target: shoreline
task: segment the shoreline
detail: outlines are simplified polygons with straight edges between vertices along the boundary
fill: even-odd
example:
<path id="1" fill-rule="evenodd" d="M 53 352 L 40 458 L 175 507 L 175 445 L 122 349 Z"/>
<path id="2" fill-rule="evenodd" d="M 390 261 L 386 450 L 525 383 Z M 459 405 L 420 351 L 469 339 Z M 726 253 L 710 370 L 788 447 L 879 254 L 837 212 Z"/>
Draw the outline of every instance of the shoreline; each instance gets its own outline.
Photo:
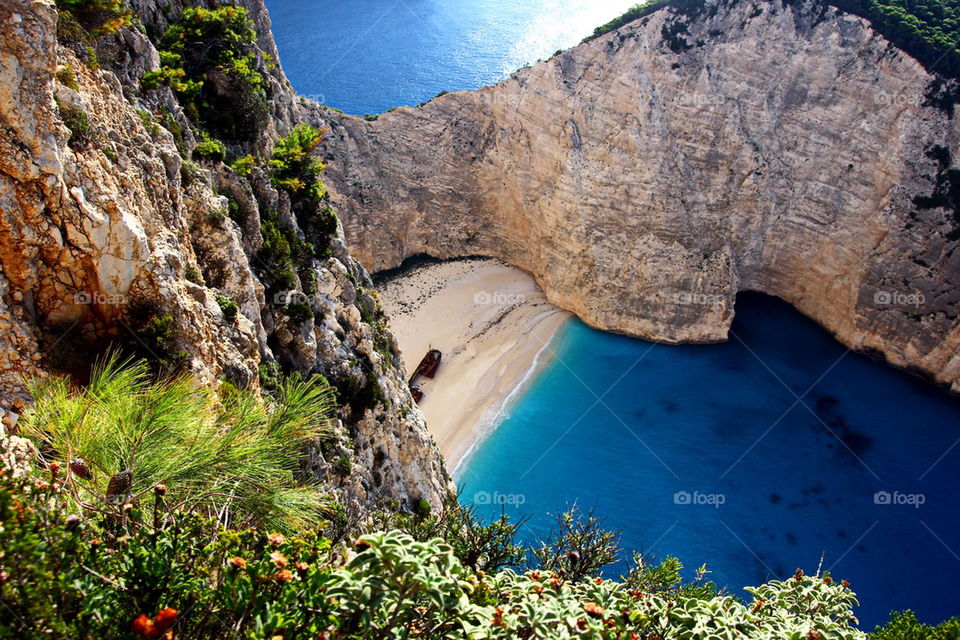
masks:
<path id="1" fill-rule="evenodd" d="M 434 380 L 422 378 L 416 384 L 425 392 L 420 408 L 452 474 L 456 474 L 483 439 L 491 433 L 511 404 L 547 362 L 545 355 L 550 342 L 571 314 L 549 303 L 529 274 L 495 259 L 467 258 L 454 261 L 421 264 L 388 276 L 377 284 L 381 299 L 402 354 L 408 378 L 429 348 L 439 349 L 444 355 Z"/>
<path id="2" fill-rule="evenodd" d="M 481 417 L 474 430 L 474 436 L 466 449 L 449 472 L 455 480 L 458 473 L 488 436 L 492 435 L 499 423 L 503 420 L 514 403 L 536 378 L 537 376 L 549 362 L 549 358 L 543 357 L 548 348 L 562 326 L 570 318 L 565 318 L 540 348 L 516 385 L 501 401 L 488 408 Z"/>

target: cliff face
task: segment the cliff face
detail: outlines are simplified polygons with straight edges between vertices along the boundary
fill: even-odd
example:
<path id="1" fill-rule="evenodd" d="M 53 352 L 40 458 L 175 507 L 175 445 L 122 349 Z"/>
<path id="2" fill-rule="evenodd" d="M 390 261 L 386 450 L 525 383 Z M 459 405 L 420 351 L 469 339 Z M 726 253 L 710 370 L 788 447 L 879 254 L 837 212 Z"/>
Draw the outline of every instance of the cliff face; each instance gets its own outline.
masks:
<path id="1" fill-rule="evenodd" d="M 328 174 L 352 253 L 372 271 L 392 267 L 418 252 L 444 257 L 478 254 L 498 257 L 533 273 L 552 301 L 597 327 L 664 342 L 707 342 L 727 339 L 737 291 L 759 291 L 785 299 L 855 349 L 880 353 L 892 364 L 920 372 L 960 392 L 960 215 L 947 190 L 960 188 L 960 174 L 950 172 L 960 136 L 958 120 L 936 103 L 941 87 L 917 62 L 892 47 L 862 19 L 814 4 L 709 0 L 701 11 L 660 10 L 621 29 L 521 71 L 495 87 L 440 96 L 419 108 L 401 108 L 370 121 L 328 113 L 328 154 L 337 160 Z"/>
<path id="2" fill-rule="evenodd" d="M 301 235 L 287 195 L 274 189 L 265 171 L 257 168 L 245 179 L 220 162 L 187 163 L 195 135 L 170 89 L 140 92 L 139 76 L 158 65 L 158 53 L 145 34 L 131 27 L 97 42 L 100 69 L 57 42 L 57 11 L 48 0 L 5 0 L 0 5 L 0 389 L 4 423 L 11 428 L 30 400 L 24 384 L 30 376 L 88 367 L 93 355 L 112 342 L 137 344 L 152 352 L 159 344 L 185 362 L 187 369 L 212 385 L 222 381 L 257 389 L 262 364 L 273 362 L 292 370 L 323 374 L 336 385 L 344 405 L 340 417 L 340 444 L 331 450 L 313 452 L 310 467 L 350 508 L 380 504 L 407 505 L 424 498 L 436 506 L 448 490 L 443 462 L 408 391 L 394 339 L 379 323 L 379 309 L 368 274 L 347 252 L 340 232 L 331 237 L 327 256 L 308 265 L 316 273 L 316 293 L 307 297 L 315 317 L 295 323 L 270 299 L 252 267 L 260 243 L 261 208 L 268 206 L 288 228 Z M 270 85 L 270 117 L 253 148 L 261 158 L 300 115 L 300 102 L 278 69 L 265 76 Z M 147 33 L 163 32 L 166 19 L 180 10 L 168 4 L 163 12 L 149 2 L 133 2 Z M 263 3 L 253 0 L 248 3 L 264 50 L 275 53 Z M 233 320 L 221 308 L 217 295 L 235 300 L 240 311 Z M 70 135 L 78 120 L 87 121 L 81 141 Z M 238 204 L 239 222 L 227 217 L 228 199 Z M 159 320 L 170 324 L 158 339 Z"/>

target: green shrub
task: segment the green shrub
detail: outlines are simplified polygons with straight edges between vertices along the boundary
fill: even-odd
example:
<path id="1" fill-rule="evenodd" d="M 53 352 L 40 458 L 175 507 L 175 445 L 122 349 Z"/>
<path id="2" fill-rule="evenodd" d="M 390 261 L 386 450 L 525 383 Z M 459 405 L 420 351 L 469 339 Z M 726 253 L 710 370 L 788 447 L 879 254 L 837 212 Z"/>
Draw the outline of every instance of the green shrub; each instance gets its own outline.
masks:
<path id="1" fill-rule="evenodd" d="M 653 0 L 653 1 L 637 5 L 629 9 L 622 15 L 599 27 L 595 28 L 592 34 L 583 40 L 585 43 L 615 30 L 631 22 L 647 15 L 669 4 L 663 0 Z M 562 50 L 557 52 L 562 53 Z"/>
<path id="2" fill-rule="evenodd" d="M 272 297 L 279 293 L 296 289 L 298 278 L 303 282 L 310 282 L 311 262 L 316 250 L 313 245 L 302 240 L 296 230 L 282 223 L 275 211 L 265 210 L 263 214 L 261 226 L 262 244 L 257 254 L 256 268 L 267 287 L 268 294 Z"/>
<path id="3" fill-rule="evenodd" d="M 323 138 L 323 131 L 307 124 L 300 124 L 286 136 L 278 140 L 268 164 L 273 185 L 289 194 L 293 210 L 299 223 L 310 237 L 317 238 L 324 242 L 324 246 L 319 247 L 320 251 L 326 248 L 327 237 L 337 232 L 337 218 L 333 210 L 326 202 L 329 196 L 321 178 L 326 165 L 313 154 Z"/>
<path id="4" fill-rule="evenodd" d="M 188 150 L 186 140 L 182 128 L 177 121 L 173 113 L 164 105 L 161 110 L 163 126 L 170 132 L 174 139 L 178 151 L 182 157 L 186 157 Z"/>
<path id="5" fill-rule="evenodd" d="M 91 125 L 87 114 L 81 107 L 63 104 L 58 102 L 58 107 L 61 119 L 70 131 L 70 136 L 68 140 L 69 146 L 76 150 L 84 148 L 91 140 Z"/>
<path id="6" fill-rule="evenodd" d="M 188 186 L 203 179 L 203 175 L 201 167 L 193 162 L 185 159 L 181 164 L 180 174 L 184 186 Z"/>
<path id="7" fill-rule="evenodd" d="M 590 512 L 585 519 L 580 517 L 576 508 L 555 517 L 556 527 L 542 544 L 533 551 L 534 555 L 542 568 L 560 573 L 575 582 L 598 575 L 601 569 L 616 562 L 619 551 L 617 533 L 604 530 L 595 516 Z"/>
<path id="8" fill-rule="evenodd" d="M 271 395 L 275 394 L 280 388 L 282 383 L 283 375 L 279 365 L 274 359 L 261 363 L 258 367 L 259 380 L 261 388 L 266 394 Z"/>
<path id="9" fill-rule="evenodd" d="M 223 161 L 226 156 L 226 147 L 222 142 L 213 138 L 206 131 L 201 131 L 199 139 L 194 149 L 193 156 L 218 161 Z"/>
<path id="10" fill-rule="evenodd" d="M 68 12 L 76 21 L 79 25 L 93 36 L 97 37 L 115 32 L 122 28 L 131 24 L 133 14 L 126 6 L 124 0 L 57 0 L 56 5 L 61 12 Z"/>
<path id="11" fill-rule="evenodd" d="M 202 274 L 199 268 L 195 264 L 190 264 L 185 268 L 184 275 L 185 279 L 192 283 L 200 286 L 204 286 L 205 282 Z"/>
<path id="12" fill-rule="evenodd" d="M 149 360 L 159 370 L 177 370 L 185 363 L 189 355 L 179 349 L 179 338 L 172 315 L 168 313 L 159 313 L 144 309 L 137 309 L 131 315 L 129 328 L 133 332 L 132 340 L 128 341 L 124 348 L 136 357 Z"/>
<path id="13" fill-rule="evenodd" d="M 76 77 L 76 73 L 72 66 L 66 65 L 57 70 L 56 77 L 59 82 L 65 86 L 76 91 L 80 89 Z"/>
<path id="14" fill-rule="evenodd" d="M 322 131 L 308 124 L 300 124 L 293 129 L 290 134 L 280 139 L 275 145 L 272 157 L 268 164 L 271 170 L 271 178 L 275 187 L 286 191 L 293 197 L 303 198 L 318 203 L 326 196 L 326 190 L 320 178 L 326 167 L 321 160 L 311 155 L 323 138 Z"/>
<path id="15" fill-rule="evenodd" d="M 167 84 L 176 92 L 188 116 L 196 123 L 224 140 L 250 141 L 266 122 L 268 111 L 267 85 L 259 68 L 266 65 L 262 54 L 256 46 L 256 34 L 246 8 L 228 5 L 214 9 L 187 6 L 179 22 L 171 25 L 159 43 L 161 67 L 144 75 L 140 83 L 147 89 Z"/>
<path id="16" fill-rule="evenodd" d="M 890 619 L 885 625 L 879 626 L 869 635 L 870 640 L 960 640 L 960 617 L 954 617 L 934 627 L 929 626 L 918 621 L 916 614 L 912 611 L 907 611 L 891 613 Z"/>
<path id="17" fill-rule="evenodd" d="M 154 119 L 154 116 L 149 111 L 138 109 L 136 112 L 142 124 L 149 135 L 154 139 L 161 134 L 161 128 Z"/>
<path id="18" fill-rule="evenodd" d="M 236 302 L 229 298 L 220 294 L 216 294 L 216 300 L 221 310 L 225 320 L 232 323 L 236 318 L 238 313 L 238 306 Z"/>
<path id="19" fill-rule="evenodd" d="M 238 158 L 229 164 L 234 172 L 243 177 L 249 178 L 252 174 L 252 170 L 257 164 L 257 159 L 252 155 L 248 154 Z"/>
<path id="20" fill-rule="evenodd" d="M 345 453 L 341 453 L 333 463 L 333 469 L 336 474 L 342 477 L 350 475 L 352 468 L 352 463 L 349 457 Z"/>
<path id="21" fill-rule="evenodd" d="M 287 316 L 294 324 L 301 325 L 314 317 L 314 313 L 310 304 L 305 302 L 295 302 L 287 304 L 283 308 L 284 312 Z"/>

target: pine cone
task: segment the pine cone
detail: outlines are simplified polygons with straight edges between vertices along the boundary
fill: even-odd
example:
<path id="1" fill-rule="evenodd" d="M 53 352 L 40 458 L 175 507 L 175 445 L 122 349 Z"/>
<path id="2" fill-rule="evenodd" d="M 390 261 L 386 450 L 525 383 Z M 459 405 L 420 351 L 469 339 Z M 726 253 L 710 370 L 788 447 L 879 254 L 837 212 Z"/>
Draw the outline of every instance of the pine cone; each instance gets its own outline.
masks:
<path id="1" fill-rule="evenodd" d="M 70 461 L 69 463 L 69 467 L 73 474 L 83 479 L 88 480 L 92 479 L 92 474 L 88 466 L 84 460 L 78 458 Z"/>
<path id="2" fill-rule="evenodd" d="M 118 505 L 123 503 L 132 485 L 133 472 L 130 470 L 126 470 L 112 476 L 108 484 L 106 499 L 108 504 Z"/>

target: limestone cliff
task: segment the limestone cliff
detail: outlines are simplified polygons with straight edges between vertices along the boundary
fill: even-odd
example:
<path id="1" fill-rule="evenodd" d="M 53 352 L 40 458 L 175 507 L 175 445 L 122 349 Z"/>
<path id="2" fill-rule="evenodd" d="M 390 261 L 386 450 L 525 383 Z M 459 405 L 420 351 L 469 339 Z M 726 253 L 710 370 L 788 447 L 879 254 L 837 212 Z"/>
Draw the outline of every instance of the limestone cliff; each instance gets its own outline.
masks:
<path id="1" fill-rule="evenodd" d="M 329 237 L 325 254 L 302 265 L 316 280 L 307 299 L 310 317 L 293 318 L 267 294 L 255 267 L 262 215 L 266 208 L 293 234 L 303 237 L 287 194 L 273 187 L 262 162 L 245 178 L 218 160 L 189 161 L 197 136 L 171 89 L 141 90 L 140 77 L 160 62 L 153 40 L 182 9 L 180 4 L 133 0 L 138 25 L 99 39 L 94 47 L 75 49 L 58 44 L 58 12 L 50 0 L 4 0 L 0 5 L 0 399 L 8 428 L 30 400 L 24 383 L 32 376 L 84 369 L 107 344 L 128 343 L 159 359 L 173 357 L 206 382 L 254 388 L 278 369 L 324 374 L 337 388 L 342 403 L 339 446 L 312 454 L 310 468 L 350 507 L 390 504 L 408 506 L 423 498 L 436 506 L 449 489 L 443 462 L 406 387 L 402 365 L 365 270 L 347 253 L 340 230 Z M 251 144 L 235 150 L 266 157 L 276 140 L 301 118 L 300 103 L 280 70 L 263 66 L 269 97 L 269 118 Z M 259 48 L 276 56 L 266 14 L 260 0 L 246 2 L 257 28 Z M 303 294 L 308 286 L 295 277 L 294 289 Z M 236 302 L 239 313 L 231 314 L 226 299 Z"/>
<path id="2" fill-rule="evenodd" d="M 919 372 L 960 392 L 960 214 L 957 199 L 960 175 L 952 166 L 960 148 L 960 126 L 942 97 L 943 83 L 872 30 L 868 22 L 817 2 L 798 3 L 709 0 L 700 9 L 664 9 L 515 74 L 495 87 L 443 95 L 418 108 L 400 108 L 371 121 L 326 112 L 321 118 L 330 125 L 327 152 L 335 161 L 328 175 L 352 252 L 371 271 L 392 267 L 418 252 L 443 257 L 480 254 L 498 257 L 533 273 L 552 301 L 600 328 L 665 342 L 707 342 L 727 339 L 737 291 L 762 291 L 788 301 L 855 349 L 881 354 L 892 364 Z"/>

